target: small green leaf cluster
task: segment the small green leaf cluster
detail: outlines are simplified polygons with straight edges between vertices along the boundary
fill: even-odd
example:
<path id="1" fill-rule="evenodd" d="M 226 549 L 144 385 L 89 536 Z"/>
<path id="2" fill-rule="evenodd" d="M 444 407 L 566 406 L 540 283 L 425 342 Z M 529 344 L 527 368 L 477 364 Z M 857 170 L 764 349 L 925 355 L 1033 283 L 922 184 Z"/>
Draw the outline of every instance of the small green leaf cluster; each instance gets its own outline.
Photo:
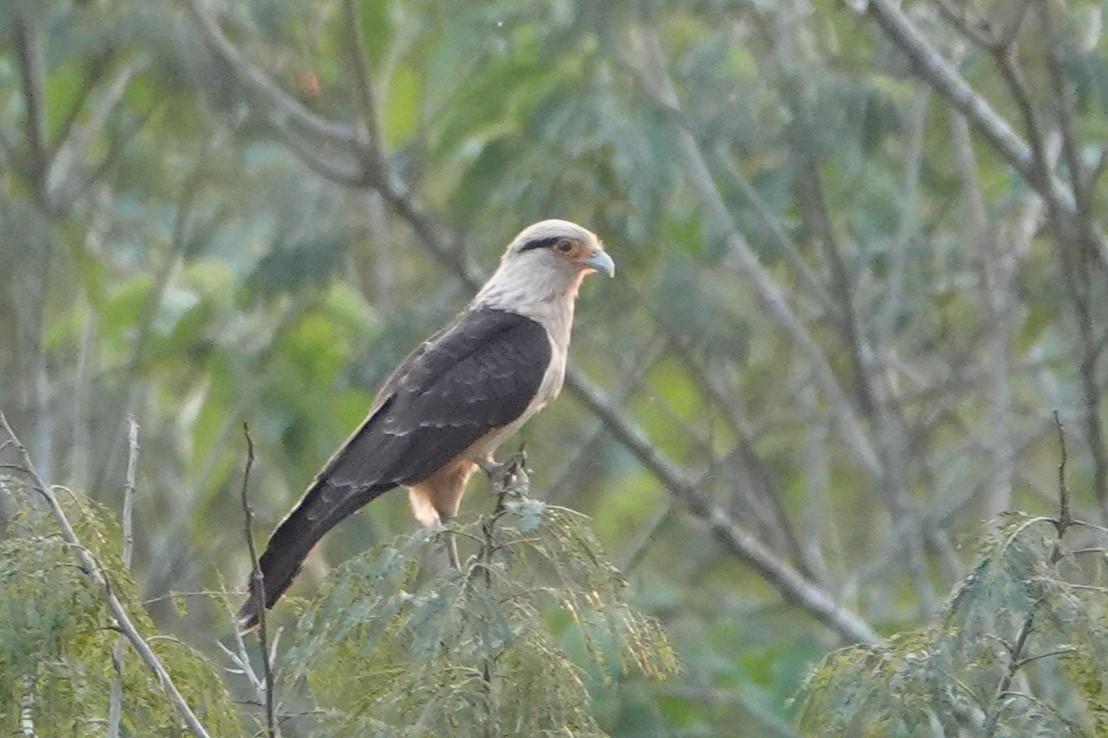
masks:
<path id="1" fill-rule="evenodd" d="M 294 643 L 281 666 L 286 691 L 305 684 L 325 709 L 317 712 L 312 736 L 603 736 L 592 715 L 585 670 L 570 654 L 582 651 L 602 680 L 632 671 L 659 678 L 677 670 L 676 657 L 656 621 L 632 610 L 620 597 L 624 584 L 579 513 L 524 498 L 513 498 L 494 512 L 440 534 L 421 531 L 394 540 L 344 564 L 300 621 Z M 437 535 L 454 535 L 471 555 L 459 569 L 426 566 Z"/>
<path id="2" fill-rule="evenodd" d="M 856 646 L 829 654 L 813 671 L 805 688 L 800 718 L 805 735 L 846 737 L 940 735 L 1005 736 L 1099 736 L 1108 734 L 1108 588 L 1104 588 L 1105 531 L 1080 523 L 1076 532 L 1082 547 L 1066 549 L 1056 536 L 1054 520 L 1013 515 L 1009 523 L 987 542 L 977 564 L 955 592 L 942 614 L 924 628 L 896 635 L 880 646 Z"/>

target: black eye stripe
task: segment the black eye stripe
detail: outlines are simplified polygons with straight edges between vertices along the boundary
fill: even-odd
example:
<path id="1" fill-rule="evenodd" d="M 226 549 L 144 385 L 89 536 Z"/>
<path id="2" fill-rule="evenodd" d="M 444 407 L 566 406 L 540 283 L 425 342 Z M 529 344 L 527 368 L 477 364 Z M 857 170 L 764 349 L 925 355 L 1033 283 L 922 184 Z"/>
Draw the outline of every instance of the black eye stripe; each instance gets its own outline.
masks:
<path id="1" fill-rule="evenodd" d="M 520 253 L 534 249 L 545 248 L 552 248 L 565 237 L 560 236 L 542 239 L 537 239 L 524 244 L 519 250 Z"/>

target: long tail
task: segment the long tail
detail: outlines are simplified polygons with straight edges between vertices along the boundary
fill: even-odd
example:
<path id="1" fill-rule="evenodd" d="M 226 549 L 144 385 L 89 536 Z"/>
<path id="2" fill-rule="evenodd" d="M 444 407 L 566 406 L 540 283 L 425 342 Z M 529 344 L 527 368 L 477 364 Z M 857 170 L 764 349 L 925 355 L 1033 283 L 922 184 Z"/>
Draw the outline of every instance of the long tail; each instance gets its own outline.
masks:
<path id="1" fill-rule="evenodd" d="M 317 479 L 297 505 L 271 534 L 266 549 L 259 559 L 259 567 L 263 576 L 264 604 L 266 609 L 271 608 L 293 582 L 309 552 L 324 535 L 342 520 L 369 502 L 395 486 L 395 483 L 359 488 L 333 485 L 331 482 Z M 261 610 L 259 594 L 251 576 L 248 596 L 238 613 L 240 630 L 250 630 L 258 624 Z"/>

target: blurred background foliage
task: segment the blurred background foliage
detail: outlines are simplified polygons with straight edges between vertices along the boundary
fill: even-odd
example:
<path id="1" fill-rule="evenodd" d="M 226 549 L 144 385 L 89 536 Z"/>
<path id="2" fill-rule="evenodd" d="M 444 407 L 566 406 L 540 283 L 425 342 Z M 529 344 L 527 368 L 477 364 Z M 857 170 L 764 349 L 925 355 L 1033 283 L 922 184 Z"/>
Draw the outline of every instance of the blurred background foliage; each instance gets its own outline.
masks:
<path id="1" fill-rule="evenodd" d="M 685 670 L 665 683 L 594 684 L 598 724 L 611 735 L 796 735 L 791 701 L 815 661 L 832 649 L 921 625 L 965 574 L 977 542 L 1007 509 L 1049 513 L 1057 507 L 1055 407 L 1067 425 L 1075 515 L 1103 523 L 1108 515 L 1108 451 L 1103 434 L 1106 263 L 1103 172 L 1108 131 L 1108 53 L 1102 0 L 892 0 L 508 1 L 384 0 L 11 0 L 0 9 L 0 403 L 46 477 L 118 510 L 124 485 L 129 414 L 141 425 L 134 578 L 158 625 L 206 652 L 231 627 L 220 600 L 198 595 L 246 580 L 237 486 L 245 453 L 239 427 L 249 421 L 259 454 L 252 500 L 262 528 L 271 529 L 365 411 L 380 380 L 409 349 L 461 308 L 517 230 L 546 216 L 574 219 L 601 234 L 619 267 L 615 281 L 589 280 L 580 301 L 567 394 L 525 429 L 535 495 L 589 514 L 603 547 L 627 575 L 635 605 L 661 619 Z M 340 527 L 310 560 L 292 595 L 310 597 L 333 565 L 412 526 L 403 494 L 393 494 Z M 489 496 L 471 491 L 463 511 L 488 510 Z"/>

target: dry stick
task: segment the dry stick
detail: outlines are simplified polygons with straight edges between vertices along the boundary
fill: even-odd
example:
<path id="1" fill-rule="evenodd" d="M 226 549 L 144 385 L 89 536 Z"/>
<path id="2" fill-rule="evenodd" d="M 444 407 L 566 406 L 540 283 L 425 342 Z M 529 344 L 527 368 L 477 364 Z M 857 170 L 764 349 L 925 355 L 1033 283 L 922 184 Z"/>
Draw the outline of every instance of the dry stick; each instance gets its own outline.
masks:
<path id="1" fill-rule="evenodd" d="M 266 728 L 268 738 L 275 738 L 277 734 L 273 696 L 273 678 L 268 647 L 264 582 L 264 576 L 261 570 L 252 532 L 253 514 L 249 504 L 248 491 L 249 477 L 255 459 L 254 446 L 247 422 L 242 424 L 247 447 L 247 455 L 241 492 L 241 499 L 244 516 L 244 531 L 251 562 L 251 571 L 252 587 L 257 604 L 258 620 L 258 640 L 261 653 L 265 691 Z"/>
<path id="2" fill-rule="evenodd" d="M 138 427 L 133 415 L 128 417 L 129 429 L 129 451 L 124 492 L 122 519 L 122 530 L 123 536 L 122 559 L 125 568 L 130 569 L 133 553 L 133 510 L 136 485 L 136 469 L 138 450 Z M 115 672 L 110 697 L 107 734 L 109 738 L 117 738 L 120 734 L 122 711 L 123 668 L 124 645 L 122 636 L 117 638 L 112 657 Z"/>
<path id="3" fill-rule="evenodd" d="M 1070 501 L 1070 493 L 1066 479 L 1067 450 L 1065 440 L 1065 430 L 1059 412 L 1056 408 L 1053 412 L 1053 416 L 1059 440 L 1060 458 L 1058 469 L 1059 497 L 1059 516 L 1055 524 L 1059 540 L 1064 535 L 1067 529 L 1073 522 Z"/>
<path id="4" fill-rule="evenodd" d="M 100 586 L 119 629 L 127 638 L 156 678 L 191 734 L 197 738 L 210 738 L 209 734 L 188 705 L 163 665 L 132 622 L 124 606 L 114 593 L 98 563 L 80 541 L 52 489 L 37 472 L 22 441 L 16 436 L 3 412 L 0 412 L 0 425 L 18 448 L 24 466 L 22 471 L 29 476 L 49 507 L 60 529 L 62 537 L 73 549 L 85 573 Z"/>

